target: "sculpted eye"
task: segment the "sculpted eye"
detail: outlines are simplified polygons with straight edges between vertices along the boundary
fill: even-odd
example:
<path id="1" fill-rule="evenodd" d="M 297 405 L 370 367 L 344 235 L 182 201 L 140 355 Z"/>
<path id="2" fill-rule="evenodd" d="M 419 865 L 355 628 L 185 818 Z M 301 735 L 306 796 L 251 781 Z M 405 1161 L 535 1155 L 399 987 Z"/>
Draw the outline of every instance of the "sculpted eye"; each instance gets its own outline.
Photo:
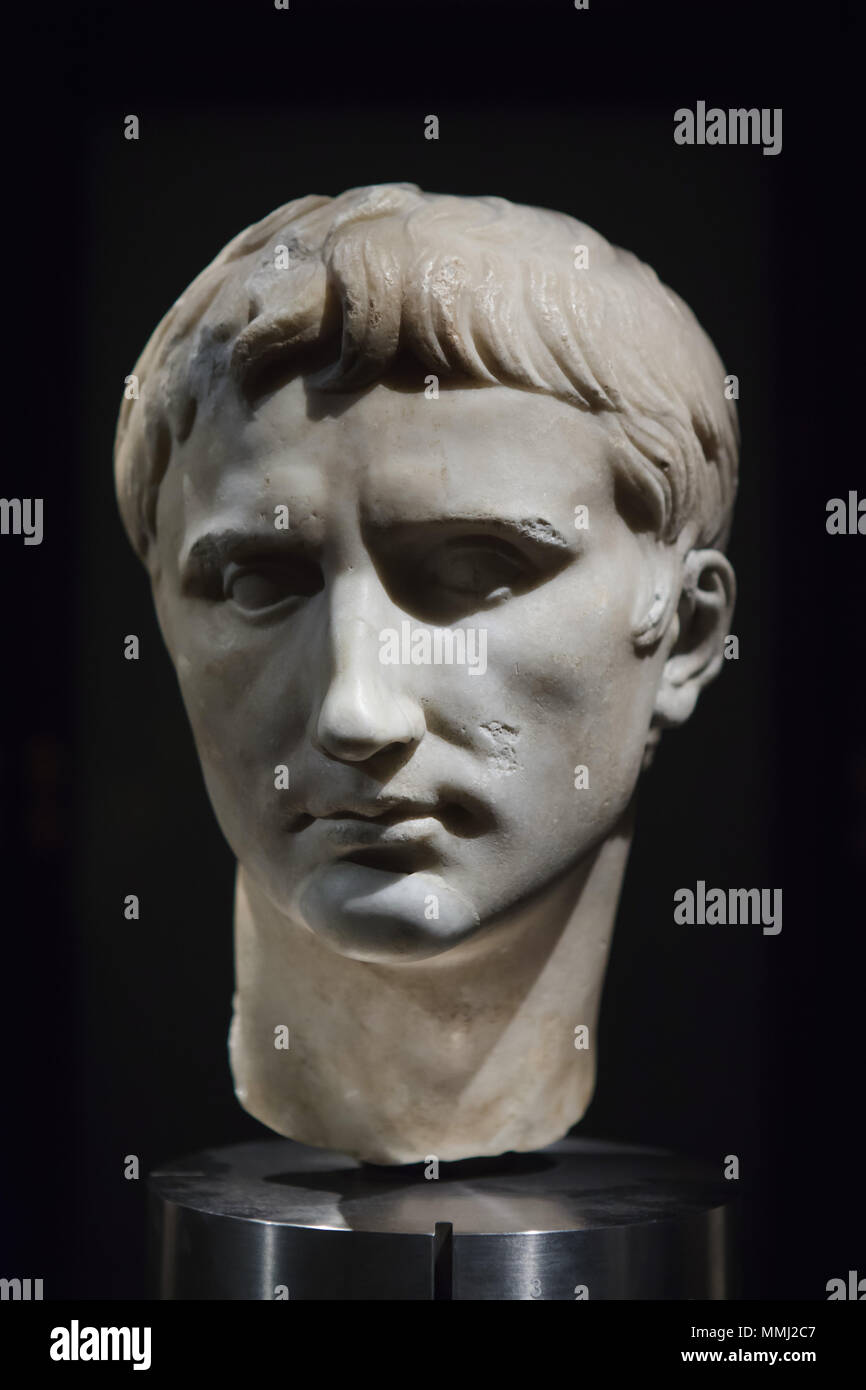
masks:
<path id="1" fill-rule="evenodd" d="M 504 595 L 527 575 L 527 563 L 517 550 L 504 541 L 481 535 L 478 537 L 462 537 L 440 547 L 425 558 L 421 568 L 421 580 L 426 588 L 433 588 L 452 596 L 486 602 Z"/>
<path id="2" fill-rule="evenodd" d="M 422 565 L 422 575 L 426 583 L 451 593 L 486 601 L 499 596 L 526 575 L 527 564 L 518 551 L 503 541 L 491 537 L 471 536 L 454 540 L 426 557 Z"/>
<path id="3" fill-rule="evenodd" d="M 258 561 L 243 565 L 231 563 L 226 569 L 223 580 L 223 596 L 245 612 L 259 612 L 278 606 L 292 599 L 307 597 L 319 591 L 323 586 L 322 574 L 317 565 L 303 560 L 284 561 Z"/>
<path id="4" fill-rule="evenodd" d="M 458 621 L 472 613 L 524 593 L 548 577 L 552 567 L 501 535 L 466 531 L 439 538 L 433 544 L 420 526 L 396 549 L 387 572 L 387 588 L 394 599 L 423 622 L 441 625 Z"/>

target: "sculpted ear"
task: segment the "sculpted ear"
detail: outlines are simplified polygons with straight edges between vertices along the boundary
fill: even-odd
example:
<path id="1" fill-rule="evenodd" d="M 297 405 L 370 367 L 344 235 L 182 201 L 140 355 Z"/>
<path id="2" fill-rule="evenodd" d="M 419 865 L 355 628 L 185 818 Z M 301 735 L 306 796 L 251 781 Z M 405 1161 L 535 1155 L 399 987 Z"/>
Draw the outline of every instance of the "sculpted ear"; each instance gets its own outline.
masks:
<path id="1" fill-rule="evenodd" d="M 681 592 L 675 620 L 676 635 L 663 670 L 656 698 L 652 723 L 657 729 L 682 724 L 691 714 L 701 689 L 718 674 L 723 660 L 724 639 L 729 634 L 736 589 L 734 572 L 726 557 L 717 550 L 693 550 L 686 558 Z"/>

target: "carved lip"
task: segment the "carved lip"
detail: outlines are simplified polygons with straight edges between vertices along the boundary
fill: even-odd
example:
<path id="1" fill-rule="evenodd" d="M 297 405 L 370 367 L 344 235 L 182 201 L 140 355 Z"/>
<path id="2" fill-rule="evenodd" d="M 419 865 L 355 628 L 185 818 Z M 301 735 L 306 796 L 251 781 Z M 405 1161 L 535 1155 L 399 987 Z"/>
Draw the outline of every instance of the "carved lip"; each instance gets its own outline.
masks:
<path id="1" fill-rule="evenodd" d="M 434 848 L 426 837 L 393 841 L 379 840 L 354 849 L 350 853 L 341 855 L 338 862 L 355 864 L 363 867 L 374 868 L 397 874 L 409 874 L 436 867 L 439 862 L 439 857 Z"/>
<path id="2" fill-rule="evenodd" d="M 431 803 L 413 802 L 405 800 L 391 800 L 366 804 L 355 804 L 316 814 L 316 818 L 322 820 L 350 820 L 373 821 L 382 827 L 395 825 L 405 821 L 437 816 L 443 808 Z"/>
<path id="3" fill-rule="evenodd" d="M 443 833 L 443 823 L 437 816 L 418 814 L 419 806 L 405 804 L 377 817 L 339 811 L 317 818 L 318 838 L 326 846 L 325 855 L 341 863 L 351 863 L 401 874 L 431 867 L 440 860 L 435 841 Z"/>
<path id="4" fill-rule="evenodd" d="M 471 796 L 459 800 L 416 801 L 400 798 L 383 798 L 372 801 L 350 801 L 336 806 L 329 804 L 294 816 L 286 828 L 292 833 L 299 833 L 318 821 L 340 823 L 348 829 L 353 826 L 362 843 L 372 843 L 381 838 L 388 827 L 415 826 L 415 833 L 430 834 L 436 823 L 450 833 L 466 838 L 471 838 L 484 832 L 492 822 L 490 811 Z M 367 833 L 361 830 L 362 825 L 368 827 Z"/>

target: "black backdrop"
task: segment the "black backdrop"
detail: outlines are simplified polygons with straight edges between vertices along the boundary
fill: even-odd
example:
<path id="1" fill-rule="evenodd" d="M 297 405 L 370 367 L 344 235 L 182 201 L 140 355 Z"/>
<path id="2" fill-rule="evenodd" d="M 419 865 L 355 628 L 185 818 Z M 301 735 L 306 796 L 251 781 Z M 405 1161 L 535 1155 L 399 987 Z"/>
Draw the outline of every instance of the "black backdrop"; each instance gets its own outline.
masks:
<path id="1" fill-rule="evenodd" d="M 210 811 L 170 664 L 161 644 L 145 576 L 126 543 L 114 502 L 110 449 L 124 379 L 161 314 L 234 233 L 292 197 L 406 179 L 436 192 L 489 193 L 570 212 L 650 263 L 691 305 L 741 384 L 742 474 L 731 553 L 738 579 L 739 662 L 729 662 L 685 729 L 667 735 L 644 787 L 602 1010 L 598 1091 L 580 1132 L 668 1146 L 721 1160 L 737 1153 L 747 1194 L 745 1294 L 824 1299 L 826 1281 L 864 1264 L 858 1066 L 866 768 L 859 677 L 864 539 L 826 535 L 825 501 L 866 485 L 861 449 L 848 433 L 855 391 L 843 198 L 850 172 L 845 23 L 832 6 L 720 5 L 529 5 L 342 6 L 293 2 L 287 13 L 262 5 L 43 8 L 17 50 L 27 94 L 11 127 L 9 306 L 16 385 L 6 413 L 22 434 L 3 462 L 4 496 L 45 496 L 45 541 L 36 548 L 4 536 L 8 716 L 4 722 L 9 1031 L 2 1272 L 44 1277 L 46 1297 L 135 1297 L 143 1295 L 144 1183 L 123 1180 L 124 1156 L 138 1154 L 143 1171 L 172 1154 L 265 1133 L 233 1100 L 225 1044 L 232 990 L 231 907 L 233 863 Z M 783 888 L 783 933 L 674 926 L 672 891 L 701 877 L 709 884 Z M 672 111 L 696 103 L 784 108 L 783 151 L 675 146 Z M 141 661 L 122 660 L 122 637 L 140 634 Z M 140 894 L 141 921 L 124 921 L 123 896 Z M 123 140 L 123 117 L 140 115 L 141 140 Z M 426 114 L 440 116 L 440 140 L 422 138 Z"/>

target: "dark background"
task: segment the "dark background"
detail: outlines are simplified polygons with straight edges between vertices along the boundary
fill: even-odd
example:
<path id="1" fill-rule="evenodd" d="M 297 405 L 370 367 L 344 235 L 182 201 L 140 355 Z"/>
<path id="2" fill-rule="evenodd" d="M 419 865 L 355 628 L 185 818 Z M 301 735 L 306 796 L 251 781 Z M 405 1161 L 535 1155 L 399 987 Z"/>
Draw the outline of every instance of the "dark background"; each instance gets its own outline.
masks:
<path id="1" fill-rule="evenodd" d="M 684 729 L 666 735 L 645 783 L 603 1002 L 597 1094 L 579 1132 L 666 1146 L 722 1161 L 737 1153 L 748 1198 L 744 1294 L 823 1300 L 827 1279 L 865 1268 L 860 1101 L 863 885 L 866 832 L 866 746 L 862 725 L 863 537 L 826 535 L 826 499 L 866 488 L 861 446 L 847 434 L 856 397 L 844 201 L 853 157 L 845 57 L 853 38 L 834 6 L 719 5 L 495 4 L 418 6 L 293 4 L 287 13 L 238 1 L 237 5 L 43 8 L 19 46 L 26 120 L 19 105 L 6 181 L 21 212 L 7 278 L 15 384 L 6 412 L 22 435 L 3 461 L 4 496 L 45 496 L 45 541 L 37 548 L 4 536 L 7 671 L 2 778 L 5 804 L 9 1021 L 2 1274 L 45 1278 L 45 1298 L 143 1296 L 144 1184 L 123 1179 L 124 1156 L 138 1154 L 142 1170 L 185 1151 L 267 1133 L 233 1099 L 225 1042 L 231 1007 L 233 860 L 212 816 L 145 577 L 120 528 L 110 458 L 123 381 L 163 312 L 234 233 L 294 197 L 383 181 L 413 181 L 432 191 L 496 195 L 570 212 L 646 260 L 692 307 L 740 384 L 741 482 L 731 552 L 740 591 L 733 626 L 741 645 Z M 783 153 L 769 158 L 757 147 L 676 147 L 672 111 L 702 99 L 709 105 L 783 107 Z M 673 891 L 703 878 L 708 885 L 783 888 L 783 931 L 674 925 Z M 123 919 L 125 894 L 140 894 L 141 921 Z M 123 660 L 125 634 L 141 636 L 141 660 Z M 141 117 L 140 141 L 122 138 L 127 113 Z M 440 140 L 422 138 L 426 114 L 440 116 Z"/>

